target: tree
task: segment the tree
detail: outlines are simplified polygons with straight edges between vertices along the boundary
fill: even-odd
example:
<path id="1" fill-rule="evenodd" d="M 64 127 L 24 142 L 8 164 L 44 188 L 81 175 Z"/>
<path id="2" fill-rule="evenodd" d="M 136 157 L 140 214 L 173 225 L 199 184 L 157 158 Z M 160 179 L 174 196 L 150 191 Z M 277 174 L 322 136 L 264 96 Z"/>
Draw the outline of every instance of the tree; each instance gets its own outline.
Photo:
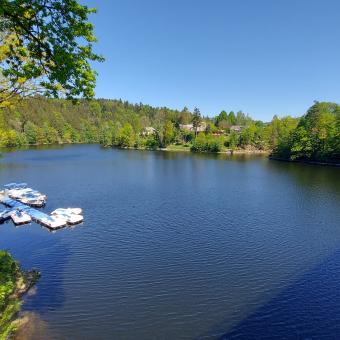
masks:
<path id="1" fill-rule="evenodd" d="M 228 119 L 231 125 L 235 125 L 236 123 L 236 117 L 234 112 L 232 111 L 231 110 L 228 116 Z"/>
<path id="2" fill-rule="evenodd" d="M 36 144 L 37 142 L 37 128 L 34 123 L 33 123 L 30 121 L 26 124 L 24 132 L 27 140 L 28 144 Z"/>
<path id="3" fill-rule="evenodd" d="M 226 146 L 233 150 L 237 147 L 239 146 L 240 142 L 240 135 L 234 132 L 233 132 L 228 136 L 228 140 L 225 142 L 225 146 Z"/>
<path id="4" fill-rule="evenodd" d="M 169 145 L 173 141 L 174 135 L 173 125 L 171 121 L 166 121 L 165 125 L 164 123 L 163 134 L 163 139 L 162 146 L 165 147 Z"/>
<path id="5" fill-rule="evenodd" d="M 184 107 L 180 113 L 179 115 L 178 122 L 180 124 L 188 124 L 190 122 L 191 116 L 190 118 L 190 113 L 187 107 Z"/>
<path id="6" fill-rule="evenodd" d="M 300 120 L 296 128 L 283 138 L 279 142 L 277 146 L 274 150 L 274 155 L 280 157 L 295 160 L 303 159 L 307 160 L 326 161 L 335 161 L 340 159 L 339 145 L 340 135 L 340 128 L 339 123 L 340 107 L 338 104 L 325 102 L 315 102 L 313 106 L 309 108 L 307 112 Z"/>
<path id="7" fill-rule="evenodd" d="M 222 147 L 222 140 L 219 138 L 215 138 L 215 137 L 203 134 L 200 134 L 194 141 L 191 147 L 191 151 L 194 152 L 220 152 Z"/>
<path id="8" fill-rule="evenodd" d="M 244 147 L 248 145 L 250 145 L 254 143 L 257 129 L 256 125 L 253 123 L 244 129 L 242 131 L 240 135 L 240 145 Z"/>
<path id="9" fill-rule="evenodd" d="M 11 130 L 3 132 L 0 132 L 0 146 L 9 147 L 16 147 L 21 145 L 22 144 L 21 141 L 20 136 L 16 131 L 11 129 Z"/>
<path id="10" fill-rule="evenodd" d="M 219 115 L 216 118 L 216 122 L 215 120 L 216 126 L 217 126 L 221 129 L 228 129 L 231 125 L 235 124 L 230 121 L 229 116 L 226 111 L 222 110 Z"/>
<path id="11" fill-rule="evenodd" d="M 159 148 L 159 143 L 158 139 L 156 135 L 153 134 L 148 136 L 147 137 L 145 141 L 145 148 L 151 150 L 155 150 Z"/>
<path id="12" fill-rule="evenodd" d="M 227 111 L 222 110 L 224 111 L 221 111 L 219 115 L 216 118 L 216 125 L 219 127 L 221 127 L 221 122 L 227 122 L 228 116 L 226 112 Z"/>
<path id="13" fill-rule="evenodd" d="M 200 125 L 202 120 L 200 111 L 196 106 L 193 113 L 192 121 L 193 125 L 193 126 L 195 133 L 195 137 L 197 137 L 198 129 Z"/>
<path id="14" fill-rule="evenodd" d="M 129 147 L 133 145 L 134 139 L 134 132 L 132 127 L 131 124 L 127 123 L 119 130 L 116 142 L 116 145 L 122 147 Z"/>
<path id="15" fill-rule="evenodd" d="M 96 39 L 93 34 L 93 26 L 88 20 L 88 16 L 96 11 L 80 4 L 75 0 L 0 0 L 0 105 L 5 106 L 10 104 L 15 96 L 25 96 L 34 93 L 42 93 L 49 96 L 57 97 L 62 95 L 69 99 L 73 99 L 83 96 L 87 98 L 93 98 L 96 78 L 96 74 L 90 66 L 90 61 L 103 61 L 102 57 L 93 52 L 92 46 Z"/>

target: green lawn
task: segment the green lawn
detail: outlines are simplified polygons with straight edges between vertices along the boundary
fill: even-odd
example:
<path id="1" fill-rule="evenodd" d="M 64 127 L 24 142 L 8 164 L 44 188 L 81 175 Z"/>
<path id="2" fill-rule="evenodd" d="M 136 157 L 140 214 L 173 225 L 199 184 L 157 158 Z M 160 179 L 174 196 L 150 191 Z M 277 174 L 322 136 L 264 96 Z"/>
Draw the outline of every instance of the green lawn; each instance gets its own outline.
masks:
<path id="1" fill-rule="evenodd" d="M 168 146 L 167 146 L 166 150 L 169 151 L 177 151 L 186 152 L 190 152 L 190 145 L 186 144 L 187 145 L 177 145 L 173 144 Z"/>

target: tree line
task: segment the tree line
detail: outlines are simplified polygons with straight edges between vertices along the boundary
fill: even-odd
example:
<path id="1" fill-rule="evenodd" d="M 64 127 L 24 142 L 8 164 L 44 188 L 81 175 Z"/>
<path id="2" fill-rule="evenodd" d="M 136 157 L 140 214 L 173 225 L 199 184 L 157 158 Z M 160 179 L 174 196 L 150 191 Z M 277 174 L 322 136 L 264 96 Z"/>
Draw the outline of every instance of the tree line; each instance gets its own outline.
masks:
<path id="1" fill-rule="evenodd" d="M 197 107 L 192 113 L 186 107 L 181 110 L 175 110 L 164 107 L 154 107 L 143 104 L 133 104 L 126 101 L 102 99 L 90 100 L 81 100 L 75 106 L 72 102 L 62 99 L 50 99 L 41 96 L 23 100 L 13 108 L 0 109 L 0 145 L 6 147 L 15 147 L 26 145 L 65 143 L 99 143 L 105 146 L 112 146 L 124 148 L 141 148 L 152 149 L 165 148 L 172 144 L 189 148 L 194 152 L 219 152 L 227 150 L 243 149 L 272 151 L 274 157 L 295 160 L 339 160 L 339 133 L 340 129 L 339 116 L 339 105 L 333 103 L 317 102 L 300 118 L 274 116 L 270 122 L 255 120 L 241 111 L 236 113 L 223 111 L 214 117 L 203 117 Z"/>

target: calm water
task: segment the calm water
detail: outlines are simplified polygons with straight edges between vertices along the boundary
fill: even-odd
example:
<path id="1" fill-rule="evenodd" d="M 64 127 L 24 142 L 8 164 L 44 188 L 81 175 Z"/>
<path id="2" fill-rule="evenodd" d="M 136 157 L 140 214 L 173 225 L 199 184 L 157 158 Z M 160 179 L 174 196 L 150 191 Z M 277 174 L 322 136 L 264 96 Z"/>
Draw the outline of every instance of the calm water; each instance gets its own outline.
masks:
<path id="1" fill-rule="evenodd" d="M 10 222 L 0 226 L 0 248 L 9 249 L 25 268 L 37 267 L 43 273 L 35 294 L 26 298 L 24 309 L 32 312 L 46 326 L 39 330 L 41 339 L 200 339 L 204 338 L 243 339 L 275 338 L 310 339 L 340 339 L 340 169 L 270 161 L 262 157 L 234 157 L 102 149 L 98 146 L 81 145 L 52 149 L 23 151 L 6 154 L 0 161 L 0 183 L 24 181 L 49 196 L 46 212 L 58 207 L 77 206 L 83 207 L 86 221 L 83 225 L 53 233 L 35 224 L 16 228 Z"/>

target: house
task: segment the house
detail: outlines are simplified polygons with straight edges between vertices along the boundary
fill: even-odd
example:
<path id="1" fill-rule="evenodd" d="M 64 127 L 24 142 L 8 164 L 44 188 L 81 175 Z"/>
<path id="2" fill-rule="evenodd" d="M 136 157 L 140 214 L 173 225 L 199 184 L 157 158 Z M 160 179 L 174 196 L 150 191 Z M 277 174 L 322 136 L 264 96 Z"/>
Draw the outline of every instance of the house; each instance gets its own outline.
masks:
<path id="1" fill-rule="evenodd" d="M 193 124 L 179 124 L 180 129 L 183 130 L 188 131 L 192 131 L 193 127 Z"/>
<path id="2" fill-rule="evenodd" d="M 154 134 L 155 134 L 156 130 L 155 128 L 151 127 L 146 127 L 142 130 L 141 135 L 144 136 L 148 136 Z"/>
<path id="3" fill-rule="evenodd" d="M 244 127 L 240 125 L 234 125 L 230 127 L 230 132 L 234 132 L 239 133 L 243 130 Z"/>
<path id="4" fill-rule="evenodd" d="M 194 132 L 195 131 L 195 127 L 194 129 L 192 122 L 191 124 L 180 124 L 179 126 L 181 130 L 190 131 Z M 202 132 L 206 130 L 206 124 L 205 122 L 201 122 L 200 126 L 197 128 L 197 132 Z"/>

